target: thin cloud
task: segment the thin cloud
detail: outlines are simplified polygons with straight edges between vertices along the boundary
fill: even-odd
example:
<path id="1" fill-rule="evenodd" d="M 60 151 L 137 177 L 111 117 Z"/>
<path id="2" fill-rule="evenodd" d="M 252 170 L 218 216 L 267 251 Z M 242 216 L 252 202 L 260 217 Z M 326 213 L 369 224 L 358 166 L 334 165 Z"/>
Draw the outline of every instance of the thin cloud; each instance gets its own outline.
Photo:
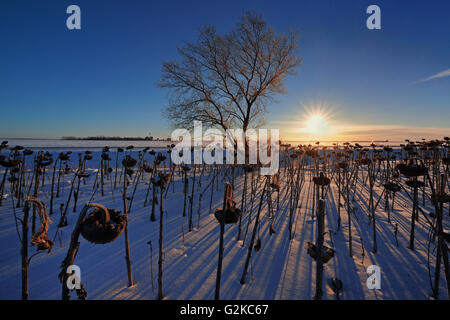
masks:
<path id="1" fill-rule="evenodd" d="M 343 127 L 341 131 L 338 132 L 338 135 L 345 139 L 355 138 L 363 140 L 368 140 L 372 139 L 381 140 L 387 139 L 392 140 L 402 140 L 408 138 L 418 140 L 423 138 L 430 139 L 441 139 L 445 136 L 448 136 L 450 132 L 450 128 L 419 127 L 411 126 L 380 125 L 353 126 L 350 125 L 346 128 Z"/>
<path id="2" fill-rule="evenodd" d="M 414 140 L 419 140 L 423 138 L 428 139 L 441 139 L 446 136 L 450 136 L 450 128 L 421 127 L 396 125 L 368 125 L 341 124 L 333 127 L 334 133 L 329 135 L 325 140 L 348 141 L 368 141 L 377 140 L 402 141 L 407 138 Z M 319 140 L 324 137 L 313 137 L 303 132 L 296 126 L 291 126 L 288 125 L 280 127 L 282 140 L 283 139 L 287 141 L 305 140 L 303 141 L 314 140 Z"/>
<path id="3" fill-rule="evenodd" d="M 442 78 L 450 76 L 450 69 L 448 69 L 433 75 L 429 77 L 415 82 L 416 83 L 424 82 L 429 81 L 435 79 Z"/>

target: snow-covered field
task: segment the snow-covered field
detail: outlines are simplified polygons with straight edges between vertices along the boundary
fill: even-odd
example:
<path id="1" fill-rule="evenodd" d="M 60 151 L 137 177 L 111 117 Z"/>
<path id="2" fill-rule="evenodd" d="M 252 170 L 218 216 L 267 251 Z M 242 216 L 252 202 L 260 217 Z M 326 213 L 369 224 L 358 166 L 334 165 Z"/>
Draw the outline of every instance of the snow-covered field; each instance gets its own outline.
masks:
<path id="1" fill-rule="evenodd" d="M 378 253 L 372 253 L 373 237 L 368 208 L 369 187 L 359 178 L 356 183 L 356 193 L 351 206 L 356 209 L 352 221 L 353 257 L 349 256 L 348 216 L 344 205 L 341 209 L 342 225 L 338 232 L 337 188 L 334 179 L 325 201 L 325 245 L 336 250 L 334 257 L 324 266 L 324 299 L 336 299 L 328 281 L 334 276 L 343 281 L 342 299 L 427 299 L 431 293 L 430 280 L 427 264 L 428 225 L 421 213 L 416 224 L 415 250 L 408 250 L 412 203 L 403 190 L 396 195 L 395 208 L 388 223 L 382 198 L 376 210 Z M 315 292 L 316 263 L 307 253 L 307 242 L 317 242 L 317 219 L 313 216 L 314 198 L 310 170 L 305 171 L 297 208 L 293 217 L 293 239 L 289 241 L 289 190 L 286 171 L 281 169 L 281 187 L 277 209 L 277 192 L 271 191 L 275 234 L 269 234 L 271 218 L 267 200 L 263 200 L 259 233 L 262 245 L 259 251 L 253 251 L 246 284 L 240 284 L 264 179 L 255 177 L 256 188 L 253 194 L 253 209 L 250 208 L 251 192 L 247 191 L 247 211 L 242 220 L 242 236 L 248 230 L 245 240 L 236 241 L 238 224 L 225 225 L 224 254 L 221 287 L 221 299 L 311 299 Z M 221 169 L 213 190 L 210 183 L 214 176 L 207 167 L 202 174 L 197 170 L 192 214 L 194 229 L 188 233 L 189 201 L 187 201 L 186 217 L 182 216 L 184 200 L 183 182 L 177 169 L 174 184 L 170 184 L 164 201 L 163 288 L 165 299 L 213 299 L 215 290 L 220 226 L 212 213 L 223 205 L 224 181 L 231 181 L 231 170 Z M 151 202 L 144 206 L 150 175 L 146 173 L 138 183 L 129 216 L 128 228 L 134 287 L 127 287 L 124 234 L 110 244 L 94 245 L 80 237 L 81 246 L 74 263 L 81 268 L 81 280 L 86 289 L 89 299 L 157 299 L 157 283 L 159 224 L 159 206 L 155 206 L 157 221 L 150 221 Z M 73 212 L 73 197 L 68 210 L 68 226 L 58 230 L 59 206 L 66 203 L 73 176 L 73 172 L 64 177 L 64 192 L 55 200 L 49 236 L 56 241 L 50 253 L 42 252 L 31 258 L 29 276 L 29 299 L 61 299 L 61 284 L 58 279 L 61 264 L 67 252 L 73 228 L 84 203 L 90 201 L 112 208 L 122 209 L 122 183 L 113 189 L 114 171 L 105 181 L 103 198 L 99 188 L 93 188 L 101 152 L 92 153 L 93 159 L 87 163 L 89 178 L 81 182 L 77 211 Z M 21 299 L 21 244 L 17 234 L 9 182 L 6 181 L 4 198 L 0 211 L 0 299 Z M 381 290 L 369 290 L 366 284 L 369 274 L 365 271 L 371 264 L 381 268 Z M 45 174 L 45 185 L 40 189 L 38 197 L 49 206 L 52 169 L 51 165 Z M 244 177 L 243 171 L 236 170 L 234 196 L 240 208 Z M 444 273 L 442 269 L 440 283 L 440 299 L 448 298 Z M 376 203 L 383 189 L 380 180 L 375 183 L 374 196 Z M 426 214 L 435 211 L 428 200 L 423 207 L 420 200 L 420 206 Z M 71 155 L 71 167 L 77 166 L 77 150 Z M 189 196 L 193 188 L 192 169 L 189 174 Z M 398 247 L 394 235 L 394 224 L 398 224 Z M 434 270 L 435 253 L 431 252 L 431 270 Z M 111 151 L 111 166 L 114 170 L 115 151 Z M 129 184 L 127 196 L 131 196 L 135 184 Z M 444 211 L 444 222 L 448 223 L 448 207 Z M 18 218 L 23 216 L 22 208 L 16 208 Z M 35 253 L 35 247 L 29 246 L 29 256 Z M 133 151 L 133 157 L 137 158 L 137 152 Z M 201 203 L 198 197 L 203 192 Z M 212 206 L 209 212 L 210 198 Z"/>
<path id="2" fill-rule="evenodd" d="M 54 149 L 65 150 L 95 150 L 100 151 L 104 146 L 108 146 L 112 148 L 121 147 L 123 148 L 132 145 L 136 148 L 141 148 L 148 147 L 156 149 L 166 148 L 167 145 L 173 142 L 158 140 L 160 141 L 136 140 L 73 140 L 51 139 L 16 139 L 0 138 L 0 141 L 6 140 L 10 146 L 18 145 L 36 150 L 50 150 Z M 317 141 L 288 141 L 284 142 L 289 144 L 296 145 L 300 143 L 304 145 L 313 144 Z M 388 144 L 392 146 L 398 146 L 403 141 L 392 141 Z M 362 141 L 359 145 L 368 146 L 373 142 Z M 332 142 L 322 143 L 322 145 L 332 146 Z"/>
<path id="3" fill-rule="evenodd" d="M 130 145 L 132 145 L 137 148 L 151 147 L 157 149 L 164 148 L 172 142 L 166 141 L 131 140 L 73 140 L 51 139 L 9 139 L 5 138 L 0 140 L 6 140 L 11 147 L 17 145 L 36 150 L 52 150 L 56 149 L 61 150 L 93 150 L 97 149 L 97 151 L 101 150 L 105 146 L 116 147 L 120 147 L 124 148 Z"/>

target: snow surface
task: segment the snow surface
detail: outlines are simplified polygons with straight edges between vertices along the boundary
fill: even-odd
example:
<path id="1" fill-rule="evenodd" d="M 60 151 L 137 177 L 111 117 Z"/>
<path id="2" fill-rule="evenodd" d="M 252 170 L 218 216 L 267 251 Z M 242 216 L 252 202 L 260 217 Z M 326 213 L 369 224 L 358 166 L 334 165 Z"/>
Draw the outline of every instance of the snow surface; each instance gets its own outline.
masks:
<path id="1" fill-rule="evenodd" d="M 325 231 L 331 230 L 332 242 L 329 231 L 325 236 L 325 245 L 336 248 L 336 255 L 324 267 L 324 299 L 336 299 L 328 282 L 333 276 L 342 279 L 344 288 L 340 299 L 427 299 L 431 293 L 427 264 L 428 227 L 422 215 L 416 226 L 415 251 L 408 249 L 411 214 L 411 201 L 402 191 L 396 195 L 395 211 L 391 213 L 392 224 L 388 223 L 382 199 L 376 210 L 378 253 L 372 254 L 372 229 L 368 216 L 368 189 L 358 181 L 358 191 L 352 204 L 356 209 L 356 216 L 352 220 L 353 258 L 348 255 L 348 223 L 345 208 L 341 208 L 342 228 L 337 233 L 337 189 L 334 181 L 327 196 Z M 313 184 L 308 173 L 303 184 L 297 209 L 294 218 L 294 238 L 288 239 L 289 209 L 286 178 L 282 173 L 279 211 L 276 208 L 276 192 L 273 196 L 276 234 L 269 235 L 270 220 L 266 201 L 264 201 L 259 232 L 263 247 L 257 252 L 253 251 L 246 285 L 239 284 L 247 254 L 257 206 L 264 178 L 260 180 L 246 242 L 236 241 L 238 225 L 226 225 L 221 293 L 221 299 L 311 299 L 315 292 L 315 262 L 307 253 L 306 242 L 316 242 L 317 220 L 312 216 L 313 200 Z M 199 191 L 195 193 L 193 212 L 194 230 L 188 233 L 188 214 L 183 218 L 183 183 L 177 173 L 174 193 L 171 184 L 165 199 L 163 291 L 166 299 L 214 299 L 220 226 L 212 213 L 223 204 L 223 181 L 229 181 L 229 176 L 219 176 L 219 189 L 214 188 L 212 212 L 208 211 L 211 187 L 204 193 L 201 205 L 199 225 L 197 219 Z M 93 245 L 80 237 L 81 246 L 74 263 L 81 268 L 81 278 L 90 299 L 157 299 L 157 285 L 159 220 L 159 206 L 155 206 L 157 221 L 150 222 L 151 203 L 144 207 L 144 201 L 148 186 L 149 173 L 139 182 L 129 217 L 129 233 L 134 287 L 127 287 L 124 235 L 120 236 L 115 242 L 103 245 Z M 93 152 L 94 159 L 88 162 L 90 177 L 81 186 L 77 212 L 72 212 L 73 196 L 68 212 L 68 226 L 61 229 L 50 254 L 40 253 L 31 259 L 29 275 L 29 299 L 61 299 L 61 285 L 58 279 L 61 263 L 66 255 L 72 230 L 83 204 L 91 199 L 96 171 L 99 163 L 100 152 Z M 15 226 L 11 196 L 5 196 L 0 212 L 0 299 L 21 299 L 21 266 L 20 245 Z M 92 201 L 113 208 L 122 209 L 121 185 L 111 192 L 111 180 L 106 180 L 104 198 L 97 189 Z M 49 233 L 50 239 L 55 235 L 60 214 L 59 205 L 66 202 L 73 174 L 65 178 L 64 193 L 54 201 L 55 212 L 51 217 L 53 221 Z M 369 265 L 379 265 L 382 274 L 380 290 L 369 290 L 365 284 L 368 277 L 366 270 Z M 51 172 L 48 168 L 44 185 L 38 196 L 49 206 Z M 235 201 L 240 206 L 244 176 L 240 173 L 235 182 Z M 204 172 L 199 186 L 199 172 L 197 172 L 196 190 L 205 190 L 212 176 Z M 440 298 L 446 299 L 445 277 L 441 271 Z M 374 192 L 375 202 L 383 190 L 378 181 Z M 398 223 L 398 248 L 394 236 L 394 223 Z M 422 209 L 427 213 L 434 211 L 429 202 Z M 248 222 L 248 210 L 242 221 L 244 232 Z M 71 158 L 73 168 L 77 162 L 76 150 Z M 111 151 L 111 165 L 114 169 L 115 152 Z M 22 207 L 15 210 L 19 218 L 23 216 Z M 10 185 L 7 181 L 4 194 L 10 194 Z M 148 240 L 152 242 L 153 254 L 151 258 Z M 30 246 L 28 254 L 33 255 L 36 249 Z M 134 186 L 130 185 L 127 192 L 130 197 Z M 182 241 L 182 225 L 185 236 L 184 247 Z M 189 179 L 189 195 L 192 187 L 192 179 Z M 151 268 L 153 272 L 154 291 L 152 287 Z M 363 243 L 365 255 L 362 260 Z M 434 269 L 434 258 L 431 263 Z"/>

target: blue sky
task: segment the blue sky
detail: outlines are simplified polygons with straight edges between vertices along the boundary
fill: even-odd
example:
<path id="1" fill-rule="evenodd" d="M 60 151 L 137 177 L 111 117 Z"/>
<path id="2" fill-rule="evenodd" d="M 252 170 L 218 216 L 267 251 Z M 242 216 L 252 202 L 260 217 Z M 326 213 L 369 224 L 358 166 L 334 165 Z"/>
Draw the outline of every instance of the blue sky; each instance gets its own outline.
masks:
<path id="1" fill-rule="evenodd" d="M 450 38 L 450 1 L 357 0 L 335 1 L 328 0 L 264 1 L 206 1 L 72 0 L 4 1 L 0 5 L 0 35 L 2 42 L 0 65 L 0 137 L 58 138 L 64 135 L 86 136 L 95 135 L 146 136 L 150 131 L 153 136 L 169 135 L 171 131 L 161 112 L 167 104 L 167 92 L 156 87 L 162 60 L 177 59 L 176 48 L 186 41 L 196 41 L 199 26 L 213 23 L 221 33 L 230 30 L 245 10 L 256 10 L 280 33 L 292 27 L 300 29 L 299 54 L 304 59 L 297 76 L 288 78 L 286 95 L 277 97 L 278 102 L 268 107 L 267 126 L 282 128 L 281 135 L 293 139 L 309 138 L 314 132 L 303 131 L 305 119 L 320 108 L 330 128 L 330 135 L 365 139 L 369 136 L 391 138 L 411 135 L 437 137 L 450 134 Z M 71 4 L 80 5 L 82 30 L 71 31 L 66 28 L 66 8 Z M 381 9 L 382 30 L 366 29 L 366 7 L 376 3 Z"/>

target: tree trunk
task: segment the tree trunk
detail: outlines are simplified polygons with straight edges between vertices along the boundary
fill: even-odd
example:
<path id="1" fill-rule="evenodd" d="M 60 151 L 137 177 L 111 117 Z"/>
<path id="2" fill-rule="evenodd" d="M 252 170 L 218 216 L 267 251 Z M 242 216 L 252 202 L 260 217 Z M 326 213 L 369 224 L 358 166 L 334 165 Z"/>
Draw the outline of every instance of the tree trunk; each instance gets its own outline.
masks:
<path id="1" fill-rule="evenodd" d="M 51 186 L 50 204 L 50 210 L 49 214 L 53 214 L 53 207 L 54 191 L 54 187 L 56 167 L 58 160 L 58 158 L 55 162 L 53 169 L 52 179 Z"/>
<path id="2" fill-rule="evenodd" d="M 159 243 L 159 248 L 158 269 L 158 299 L 161 300 L 163 299 L 162 281 L 163 269 L 163 192 L 164 188 L 162 187 L 161 186 L 160 207 L 160 222 Z"/>
<path id="3" fill-rule="evenodd" d="M 195 189 L 196 171 L 196 165 L 194 165 L 194 171 L 193 175 L 192 188 L 190 200 L 190 208 L 188 226 L 188 232 L 191 232 L 193 228 L 193 209 L 194 195 Z"/>
<path id="4" fill-rule="evenodd" d="M 244 182 L 242 194 L 241 203 L 241 214 L 239 218 L 238 233 L 236 240 L 239 241 L 240 239 L 241 234 L 241 230 L 242 218 L 244 214 L 246 202 L 247 184 L 247 172 L 244 171 Z"/>
<path id="5" fill-rule="evenodd" d="M 124 230 L 125 234 L 125 240 L 126 258 L 125 256 L 126 261 L 128 280 L 128 287 L 134 286 L 133 285 L 132 272 L 130 254 L 129 240 L 128 233 L 128 221 L 127 223 Z M 126 167 L 124 167 L 123 170 L 123 198 L 124 214 L 128 219 L 127 208 L 127 178 Z"/>
<path id="6" fill-rule="evenodd" d="M 316 272 L 316 292 L 314 298 L 316 300 L 321 300 L 323 293 L 322 287 L 323 277 L 323 263 L 322 256 L 324 237 L 324 201 L 319 199 L 318 205 L 317 218 L 318 224 L 317 245 L 316 250 L 317 248 Z"/>
<path id="7" fill-rule="evenodd" d="M 28 278 L 29 270 L 28 247 L 28 232 L 29 228 L 28 224 L 29 216 L 29 204 L 27 201 L 25 204 L 23 221 L 22 222 L 22 245 L 21 250 L 22 272 L 22 300 L 28 300 L 29 292 L 29 287 Z"/>
<path id="8" fill-rule="evenodd" d="M 215 297 L 215 301 L 220 299 L 220 288 L 221 280 L 222 266 L 223 254 L 223 250 L 224 244 L 223 246 L 224 238 L 223 240 L 224 234 L 224 226 L 226 205 L 227 191 L 227 184 L 225 184 L 224 197 L 223 205 L 222 218 L 220 222 L 220 229 L 219 246 L 218 263 L 216 279 Z"/>
<path id="9" fill-rule="evenodd" d="M 416 212 L 417 208 L 418 196 L 418 191 L 417 187 L 414 187 L 414 192 L 413 205 L 411 222 L 410 241 L 409 245 L 409 249 L 414 250 L 414 244 L 415 228 Z"/>

